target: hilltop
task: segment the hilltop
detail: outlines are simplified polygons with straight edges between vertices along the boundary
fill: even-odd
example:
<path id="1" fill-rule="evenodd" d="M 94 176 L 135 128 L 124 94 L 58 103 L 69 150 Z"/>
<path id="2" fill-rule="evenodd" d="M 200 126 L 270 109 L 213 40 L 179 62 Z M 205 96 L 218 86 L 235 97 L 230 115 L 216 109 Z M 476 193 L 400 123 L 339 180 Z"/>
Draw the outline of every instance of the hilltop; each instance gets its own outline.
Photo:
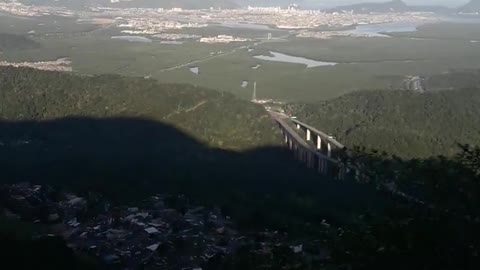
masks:
<path id="1" fill-rule="evenodd" d="M 447 12 L 451 11 L 448 7 L 431 5 L 433 6 L 416 6 L 407 5 L 404 1 L 400 0 L 392 0 L 392 1 L 377 3 L 371 3 L 369 2 L 350 5 L 340 6 L 333 9 L 330 11 L 343 11 L 341 10 L 353 11 L 359 13 L 382 12 Z"/>
<path id="2" fill-rule="evenodd" d="M 459 9 L 460 12 L 467 13 L 479 13 L 480 11 L 480 0 L 470 0 L 470 2 L 466 4 Z"/>

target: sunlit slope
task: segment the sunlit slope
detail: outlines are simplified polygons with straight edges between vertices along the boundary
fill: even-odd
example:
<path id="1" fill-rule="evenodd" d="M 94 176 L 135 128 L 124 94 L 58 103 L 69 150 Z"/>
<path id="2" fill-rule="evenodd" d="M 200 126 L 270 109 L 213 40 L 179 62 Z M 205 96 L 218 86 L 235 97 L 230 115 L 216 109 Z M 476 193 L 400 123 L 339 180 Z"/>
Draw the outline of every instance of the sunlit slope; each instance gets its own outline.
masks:
<path id="1" fill-rule="evenodd" d="M 47 72 L 28 69 L 0 68 L 0 82 L 2 86 L 0 94 L 0 117 L 6 120 L 40 120 L 51 119 L 69 116 L 84 116 L 101 118 L 118 116 L 127 117 L 138 117 L 150 119 L 170 124 L 186 132 L 192 136 L 210 145 L 231 149 L 239 149 L 270 145 L 277 143 L 276 130 L 273 126 L 267 114 L 262 107 L 234 97 L 233 95 L 187 85 L 171 84 L 160 84 L 156 81 L 139 78 L 131 78 L 112 75 L 92 76 L 78 76 L 61 73 Z"/>
<path id="2" fill-rule="evenodd" d="M 358 146 L 378 150 L 408 158 L 420 158 L 439 155 L 452 155 L 458 151 L 458 143 L 475 145 L 480 144 L 480 89 L 465 89 L 463 90 L 437 91 L 423 94 L 407 91 L 362 91 L 350 94 L 322 103 L 303 105 L 292 105 L 289 109 L 301 119 L 314 126 L 337 137 L 338 140 L 350 147 Z"/>

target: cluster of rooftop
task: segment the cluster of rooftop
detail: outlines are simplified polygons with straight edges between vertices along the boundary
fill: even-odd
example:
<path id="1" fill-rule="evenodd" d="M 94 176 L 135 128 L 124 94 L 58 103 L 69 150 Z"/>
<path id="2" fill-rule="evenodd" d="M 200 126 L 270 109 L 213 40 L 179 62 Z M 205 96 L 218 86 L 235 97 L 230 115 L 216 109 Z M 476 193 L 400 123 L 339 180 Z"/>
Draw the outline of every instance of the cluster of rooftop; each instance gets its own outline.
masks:
<path id="1" fill-rule="evenodd" d="M 310 257 L 303 248 L 307 247 L 321 253 L 322 260 L 328 260 L 330 255 L 326 249 L 322 248 L 322 243 L 314 242 L 308 244 L 291 242 L 286 234 L 268 230 L 241 235 L 229 217 L 224 215 L 218 206 L 210 208 L 194 205 L 184 196 L 155 195 L 144 200 L 136 206 L 115 206 L 98 193 L 90 192 L 85 196 L 81 197 L 71 193 L 61 193 L 50 187 L 23 183 L 0 187 L 0 209 L 5 217 L 17 219 L 50 226 L 51 236 L 62 236 L 71 248 L 77 252 L 98 258 L 102 263 L 117 269 L 138 269 L 142 267 L 146 269 L 208 269 L 235 256 L 240 249 L 246 250 L 253 255 L 271 257 L 273 250 L 283 247 L 299 259 Z"/>

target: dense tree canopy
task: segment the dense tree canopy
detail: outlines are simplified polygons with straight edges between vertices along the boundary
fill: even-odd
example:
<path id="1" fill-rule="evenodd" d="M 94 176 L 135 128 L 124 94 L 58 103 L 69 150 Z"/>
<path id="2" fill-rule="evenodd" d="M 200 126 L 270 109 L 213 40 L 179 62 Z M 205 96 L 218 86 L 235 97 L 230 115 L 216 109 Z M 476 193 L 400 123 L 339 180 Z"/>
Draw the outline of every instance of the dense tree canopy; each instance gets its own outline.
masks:
<path id="1" fill-rule="evenodd" d="M 402 161 L 377 152 L 366 153 L 364 149 L 356 149 L 353 155 L 356 167 L 360 169 L 364 180 L 373 182 L 381 187 L 389 183 L 394 185 L 396 192 L 404 192 L 414 198 L 410 199 L 397 195 L 398 202 L 383 213 L 363 216 L 365 226 L 360 234 L 355 230 L 346 232 L 344 249 L 355 249 L 347 254 L 341 252 L 345 259 L 353 261 L 356 269 L 388 268 L 393 269 L 476 269 L 480 264 L 480 211 L 480 180 L 478 170 L 480 163 L 480 148 L 464 145 L 459 147 L 461 153 L 451 158 L 440 157 L 421 160 Z"/>
<path id="2" fill-rule="evenodd" d="M 161 84 L 153 80 L 148 80 L 141 78 L 129 78 L 112 75 L 105 75 L 92 77 L 88 76 L 83 77 L 61 73 L 3 67 L 0 71 L 0 83 L 1 87 L 0 96 L 0 118 L 11 121 L 26 120 L 44 120 L 70 116 L 107 117 L 119 116 L 126 117 L 137 117 L 149 119 L 172 125 L 200 140 L 208 145 L 231 149 L 241 149 L 278 144 L 277 132 L 263 108 L 249 102 L 235 98 L 233 95 L 187 85 L 169 84 Z"/>
<path id="3" fill-rule="evenodd" d="M 463 90 L 441 91 L 429 92 L 422 94 L 409 91 L 387 91 L 383 90 L 355 92 L 330 101 L 316 104 L 288 105 L 287 110 L 307 123 L 335 136 L 340 141 L 349 147 L 360 146 L 370 149 L 375 149 L 405 158 L 422 158 L 439 155 L 453 155 L 458 152 L 457 143 L 479 145 L 480 143 L 480 89 L 461 89 Z"/>

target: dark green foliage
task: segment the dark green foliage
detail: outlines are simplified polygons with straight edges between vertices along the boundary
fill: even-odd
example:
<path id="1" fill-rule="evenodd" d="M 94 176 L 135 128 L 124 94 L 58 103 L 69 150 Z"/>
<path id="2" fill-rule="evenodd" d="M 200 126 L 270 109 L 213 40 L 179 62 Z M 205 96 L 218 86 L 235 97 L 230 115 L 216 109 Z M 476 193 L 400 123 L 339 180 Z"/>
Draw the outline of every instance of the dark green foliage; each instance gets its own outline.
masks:
<path id="1" fill-rule="evenodd" d="M 31 269 L 38 268 L 43 269 L 62 270 L 66 269 L 79 270 L 97 269 L 95 261 L 91 258 L 82 257 L 75 255 L 71 249 L 67 247 L 66 242 L 59 237 L 47 236 L 48 230 L 46 226 L 13 219 L 7 219 L 0 215 L 0 247 L 3 252 L 2 259 L 2 265 L 9 267 L 13 267 L 16 269 Z"/>
<path id="2" fill-rule="evenodd" d="M 462 145 L 462 153 L 451 159 L 441 157 L 424 160 L 403 161 L 378 154 L 355 153 L 356 166 L 361 167 L 367 179 L 383 186 L 386 181 L 395 183 L 398 191 L 405 191 L 420 199 L 423 203 L 401 199 L 380 215 L 366 215 L 361 217 L 365 227 L 348 228 L 343 237 L 342 246 L 336 256 L 342 260 L 353 262 L 354 269 L 376 269 L 380 268 L 397 269 L 476 269 L 480 264 L 480 200 L 480 179 L 478 173 L 480 149 Z M 372 176 L 382 175 L 381 180 Z"/>
<path id="3" fill-rule="evenodd" d="M 480 176 L 480 148 L 477 147 L 473 148 L 471 146 L 467 145 L 462 145 L 461 147 L 463 151 L 461 153 L 459 156 L 460 161 L 465 167 L 469 168 L 472 172 L 478 176 Z"/>
<path id="4" fill-rule="evenodd" d="M 259 106 L 236 98 L 232 95 L 211 90 L 198 88 L 190 85 L 160 84 L 153 80 L 147 80 L 140 78 L 129 78 L 112 75 L 107 75 L 91 77 L 83 77 L 60 73 L 39 71 L 28 69 L 0 68 L 0 83 L 2 87 L 0 93 L 0 118 L 7 120 L 40 120 L 71 116 L 107 117 L 120 116 L 138 117 L 150 119 L 170 124 L 190 134 L 201 141 L 213 146 L 231 149 L 242 149 L 270 145 L 276 145 L 279 140 L 266 112 Z"/>
<path id="5" fill-rule="evenodd" d="M 0 52 L 10 50 L 18 50 L 31 49 L 38 48 L 40 45 L 36 42 L 32 40 L 27 37 L 19 35 L 0 33 Z"/>
<path id="6" fill-rule="evenodd" d="M 421 94 L 408 91 L 363 91 L 349 94 L 333 100 L 317 104 L 295 105 L 288 106 L 288 110 L 305 122 L 335 136 L 341 142 L 348 147 L 360 146 L 370 149 L 375 149 L 404 158 L 422 158 L 440 155 L 451 156 L 458 152 L 457 143 L 475 145 L 480 144 L 480 89 L 462 89 L 464 90 L 431 92 Z"/>

